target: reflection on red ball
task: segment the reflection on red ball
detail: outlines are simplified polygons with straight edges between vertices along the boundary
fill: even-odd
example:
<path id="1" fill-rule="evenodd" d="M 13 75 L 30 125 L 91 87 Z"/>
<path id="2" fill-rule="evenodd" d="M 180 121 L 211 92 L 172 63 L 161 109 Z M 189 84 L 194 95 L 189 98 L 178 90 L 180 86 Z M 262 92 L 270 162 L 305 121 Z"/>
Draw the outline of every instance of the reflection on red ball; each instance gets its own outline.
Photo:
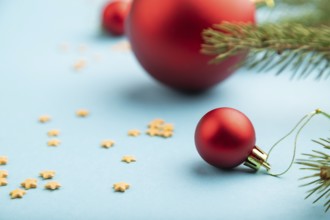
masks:
<path id="1" fill-rule="evenodd" d="M 218 108 L 209 112 L 203 116 L 196 127 L 195 136 L 195 144 L 198 152 L 204 160 L 213 166 L 226 169 L 235 167 L 244 162 L 251 152 L 254 146 L 256 141 L 254 128 L 250 120 L 241 112 L 232 108 Z"/>
<path id="2" fill-rule="evenodd" d="M 216 65 L 207 64 L 214 57 L 205 55 L 200 53 L 201 45 L 203 42 L 201 34 L 204 29 L 209 28 L 224 21 L 246 23 L 255 23 L 255 8 L 254 3 L 250 0 L 134 0 L 127 21 L 127 33 L 134 53 L 140 63 L 149 74 L 162 83 L 176 89 L 190 91 L 198 91 L 207 89 L 217 84 L 229 76 L 235 70 L 234 66 L 246 56 L 243 55 L 233 56 Z"/>
<path id="3" fill-rule="evenodd" d="M 117 1 L 113 1 L 109 3 L 104 7 L 102 17 L 102 26 L 104 30 L 105 31 L 110 34 L 115 35 L 123 35 L 124 33 L 124 26 L 126 18 L 129 12 L 130 6 L 131 5 L 130 1 L 118 0 Z"/>

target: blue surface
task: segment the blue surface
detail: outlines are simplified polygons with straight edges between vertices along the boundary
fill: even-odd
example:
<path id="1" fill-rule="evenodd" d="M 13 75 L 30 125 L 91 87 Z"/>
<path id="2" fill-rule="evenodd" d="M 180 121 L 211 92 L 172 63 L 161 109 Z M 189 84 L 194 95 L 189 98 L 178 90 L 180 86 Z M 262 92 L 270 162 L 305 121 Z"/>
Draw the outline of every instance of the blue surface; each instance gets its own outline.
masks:
<path id="1" fill-rule="evenodd" d="M 188 96 L 176 93 L 156 83 L 143 71 L 131 53 L 111 50 L 111 46 L 124 39 L 111 39 L 99 35 L 99 15 L 103 2 L 88 0 L 55 1 L 35 0 L 1 0 L 0 7 L 0 154 L 9 156 L 9 164 L 1 167 L 9 171 L 8 186 L 0 187 L 0 220 L 41 219 L 273 219 L 328 219 L 330 214 L 324 214 L 322 204 L 312 204 L 312 199 L 304 200 L 306 188 L 299 188 L 298 178 L 307 174 L 295 167 L 286 175 L 276 179 L 263 173 L 252 174 L 242 167 L 230 172 L 220 171 L 206 164 L 196 152 L 193 139 L 195 125 L 203 114 L 216 107 L 228 106 L 239 109 L 250 118 L 256 128 L 258 145 L 266 150 L 295 124 L 301 116 L 319 107 L 330 111 L 329 96 L 330 92 L 329 81 L 316 81 L 309 79 L 302 81 L 289 81 L 289 73 L 275 78 L 274 73 L 258 74 L 243 69 L 211 91 L 197 96 Z M 37 177 L 40 170 L 52 169 L 57 171 L 56 179 L 64 186 L 58 191 L 50 192 L 42 188 L 45 182 L 39 179 L 39 187 L 28 191 L 22 200 L 10 200 L 9 192 L 18 187 L 25 178 Z M 127 130 L 134 128 L 144 130 L 148 121 L 159 117 L 176 125 L 175 137 L 169 139 L 151 138 L 145 135 L 135 138 L 127 137 Z M 316 118 L 303 133 L 300 139 L 298 153 L 307 152 L 318 147 L 309 140 L 329 136 L 330 122 L 322 118 Z M 289 162 L 292 150 L 292 142 L 284 142 L 271 160 L 274 167 L 279 169 Z M 46 147 L 47 130 L 57 128 L 63 132 L 59 138 L 63 143 L 57 148 Z M 113 193 L 112 184 L 124 180 L 132 185 L 126 193 Z M 86 68 L 79 72 L 72 71 L 72 64 L 81 57 L 88 61 Z M 75 117 L 74 112 L 81 107 L 91 110 L 91 116 L 83 120 Z M 98 144 L 104 139 L 114 139 L 117 145 L 110 149 L 101 149 Z M 137 163 L 125 164 L 120 162 L 121 156 L 131 154 L 137 157 Z M 36 119 L 43 114 L 49 114 L 54 118 L 49 124 L 39 124 Z M 59 45 L 66 41 L 70 47 L 67 52 L 59 51 Z M 82 44 L 87 46 L 86 51 L 82 53 L 76 49 Z M 96 53 L 103 57 L 100 61 L 93 60 Z"/>

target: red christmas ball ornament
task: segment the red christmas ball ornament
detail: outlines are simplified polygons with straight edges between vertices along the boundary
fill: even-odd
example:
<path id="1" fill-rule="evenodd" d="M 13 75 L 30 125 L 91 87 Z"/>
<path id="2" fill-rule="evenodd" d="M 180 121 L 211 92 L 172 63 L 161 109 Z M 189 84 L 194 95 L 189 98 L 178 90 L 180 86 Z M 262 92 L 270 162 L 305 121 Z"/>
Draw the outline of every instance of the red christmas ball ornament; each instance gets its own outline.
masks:
<path id="1" fill-rule="evenodd" d="M 119 0 L 115 0 L 117 1 L 112 1 L 110 2 L 104 7 L 102 15 L 102 26 L 104 31 L 110 34 L 115 35 L 123 35 L 124 33 L 125 26 L 124 24 L 130 8 L 131 2 L 129 1 Z"/>
<path id="2" fill-rule="evenodd" d="M 216 167 L 226 169 L 234 168 L 244 162 L 248 166 L 256 170 L 263 166 L 270 170 L 270 165 L 266 162 L 267 158 L 267 154 L 257 147 L 255 145 L 256 140 L 254 127 L 249 119 L 241 112 L 232 108 L 217 108 L 205 114 L 198 123 L 195 133 L 195 144 L 198 152 L 203 159 L 210 164 Z"/>
<path id="3" fill-rule="evenodd" d="M 202 42 L 203 43 L 201 34 L 204 29 L 211 27 L 224 21 L 230 22 L 251 23 L 255 23 L 255 4 L 250 0 L 134 0 L 127 21 L 127 27 L 126 31 L 128 36 L 134 53 L 140 63 L 149 74 L 162 83 L 173 88 L 181 90 L 194 91 L 205 90 L 217 84 L 229 76 L 233 71 L 233 67 L 246 56 L 244 55 L 239 55 L 231 57 L 218 64 L 207 64 L 213 57 L 205 55 L 200 52 Z"/>

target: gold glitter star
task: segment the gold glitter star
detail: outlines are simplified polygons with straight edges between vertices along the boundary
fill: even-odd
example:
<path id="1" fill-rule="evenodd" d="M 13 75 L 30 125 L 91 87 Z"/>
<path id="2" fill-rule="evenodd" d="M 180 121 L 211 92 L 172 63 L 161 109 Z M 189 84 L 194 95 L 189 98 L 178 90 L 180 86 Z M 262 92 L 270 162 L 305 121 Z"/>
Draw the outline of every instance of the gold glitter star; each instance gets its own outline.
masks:
<path id="1" fill-rule="evenodd" d="M 158 129 L 148 129 L 146 132 L 147 135 L 151 136 L 155 136 L 159 135 L 159 133 Z"/>
<path id="2" fill-rule="evenodd" d="M 158 136 L 167 138 L 173 136 L 174 126 L 173 124 L 167 123 L 162 119 L 153 119 L 148 125 L 149 129 L 145 132 L 150 136 Z"/>
<path id="3" fill-rule="evenodd" d="M 73 64 L 73 68 L 77 71 L 78 71 L 86 67 L 87 62 L 85 60 L 81 59 L 77 61 Z"/>
<path id="4" fill-rule="evenodd" d="M 30 179 L 26 179 L 23 183 L 22 181 L 21 186 L 25 188 L 27 190 L 32 188 L 36 188 L 37 186 L 37 180 L 33 178 L 28 178 Z"/>
<path id="5" fill-rule="evenodd" d="M 128 136 L 132 136 L 135 137 L 140 135 L 142 133 L 140 131 L 136 129 L 133 129 L 128 131 Z"/>
<path id="6" fill-rule="evenodd" d="M 40 116 L 38 120 L 39 120 L 40 123 L 45 123 L 50 121 L 51 119 L 52 118 L 48 115 L 44 115 Z"/>
<path id="7" fill-rule="evenodd" d="M 115 142 L 111 140 L 105 140 L 101 142 L 101 147 L 105 148 L 109 148 L 114 146 Z"/>
<path id="8" fill-rule="evenodd" d="M 155 119 L 151 121 L 148 125 L 149 128 L 151 129 L 155 129 L 160 127 L 165 121 L 162 119 Z"/>
<path id="9" fill-rule="evenodd" d="M 10 195 L 12 199 L 21 198 L 26 194 L 26 191 L 21 189 L 16 189 L 10 192 Z"/>
<path id="10" fill-rule="evenodd" d="M 0 178 L 4 178 L 8 177 L 8 172 L 4 170 L 0 170 Z"/>
<path id="11" fill-rule="evenodd" d="M 161 136 L 165 138 L 172 137 L 173 134 L 172 131 L 162 131 L 159 136 Z"/>
<path id="12" fill-rule="evenodd" d="M 56 147 L 62 143 L 57 139 L 52 139 L 48 141 L 47 144 L 49 146 Z"/>
<path id="13" fill-rule="evenodd" d="M 154 119 L 148 124 L 163 124 L 165 121 L 163 119 L 157 118 L 158 119 Z"/>
<path id="14" fill-rule="evenodd" d="M 89 115 L 89 111 L 85 109 L 80 109 L 76 111 L 76 115 L 79 117 L 87 117 Z"/>
<path id="15" fill-rule="evenodd" d="M 166 124 L 162 125 L 161 129 L 165 131 L 173 131 L 174 129 L 174 128 L 173 124 Z"/>
<path id="16" fill-rule="evenodd" d="M 123 41 L 119 42 L 112 46 L 111 49 L 117 51 L 127 51 L 131 50 L 131 47 L 129 42 L 127 41 Z"/>
<path id="17" fill-rule="evenodd" d="M 44 179 L 50 179 L 54 177 L 55 175 L 55 171 L 51 171 L 48 170 L 40 172 L 40 176 Z"/>
<path id="18" fill-rule="evenodd" d="M 121 161 L 124 162 L 128 163 L 135 162 L 136 162 L 136 160 L 134 156 L 130 156 L 126 155 L 128 156 L 123 156 Z"/>
<path id="19" fill-rule="evenodd" d="M 119 182 L 114 184 L 113 183 L 113 187 L 116 192 L 125 192 L 128 188 L 129 190 L 130 185 L 124 182 Z"/>
<path id="20" fill-rule="evenodd" d="M 8 183 L 6 178 L 0 178 L 0 186 L 6 186 Z"/>
<path id="21" fill-rule="evenodd" d="M 48 130 L 47 135 L 50 137 L 58 136 L 60 133 L 60 131 L 56 129 L 53 129 L 49 131 Z"/>
<path id="22" fill-rule="evenodd" d="M 51 190 L 55 190 L 60 188 L 61 186 L 58 182 L 54 181 L 50 181 L 52 182 L 48 182 L 45 186 L 46 189 Z"/>
<path id="23" fill-rule="evenodd" d="M 6 165 L 8 162 L 8 158 L 4 156 L 0 156 L 0 165 Z"/>

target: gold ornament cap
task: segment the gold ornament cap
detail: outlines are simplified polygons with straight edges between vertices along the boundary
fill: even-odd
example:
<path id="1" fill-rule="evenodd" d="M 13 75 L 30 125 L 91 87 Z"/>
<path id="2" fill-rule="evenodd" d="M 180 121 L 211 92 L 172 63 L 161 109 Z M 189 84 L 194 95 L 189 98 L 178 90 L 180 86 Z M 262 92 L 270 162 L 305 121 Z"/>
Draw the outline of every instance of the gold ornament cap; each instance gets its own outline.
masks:
<path id="1" fill-rule="evenodd" d="M 259 170 L 261 166 L 265 167 L 268 172 L 271 168 L 270 164 L 267 161 L 268 156 L 267 153 L 266 153 L 258 147 L 256 146 L 253 147 L 252 151 L 244 163 L 244 165 L 245 165 L 251 168 L 256 171 L 258 171 Z"/>

